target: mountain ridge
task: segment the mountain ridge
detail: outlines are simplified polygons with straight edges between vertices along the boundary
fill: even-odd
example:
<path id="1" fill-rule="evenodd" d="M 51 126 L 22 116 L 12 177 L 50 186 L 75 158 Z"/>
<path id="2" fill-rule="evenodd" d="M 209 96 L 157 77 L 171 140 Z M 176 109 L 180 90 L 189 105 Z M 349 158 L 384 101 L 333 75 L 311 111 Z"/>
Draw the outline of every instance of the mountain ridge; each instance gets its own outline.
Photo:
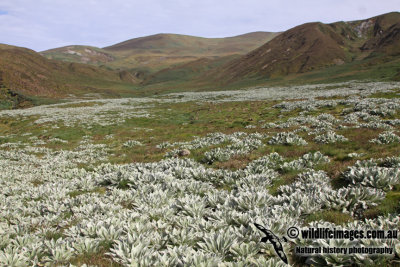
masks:
<path id="1" fill-rule="evenodd" d="M 158 34 L 130 39 L 113 45 L 102 48 L 83 46 L 67 46 L 48 50 L 40 52 L 44 57 L 70 62 L 77 62 L 98 65 L 104 65 L 113 69 L 123 69 L 146 73 L 153 73 L 162 69 L 170 67 L 177 64 L 186 63 L 202 58 L 207 58 L 222 57 L 237 54 L 245 54 L 263 44 L 279 34 L 280 33 L 260 32 L 254 32 L 231 37 L 219 38 L 208 38 L 177 34 Z"/>
<path id="2" fill-rule="evenodd" d="M 226 84 L 247 78 L 262 77 L 266 80 L 291 74 L 297 74 L 348 63 L 365 58 L 372 58 L 378 55 L 387 57 L 400 55 L 400 13 L 392 12 L 364 20 L 325 24 L 318 22 L 306 23 L 290 29 L 260 47 L 237 59 L 207 73 L 203 78 L 208 79 Z"/>
<path id="3" fill-rule="evenodd" d="M 103 97 L 114 97 L 138 95 L 147 95 L 188 90 L 220 90 L 224 88 L 241 88 L 250 86 L 340 81 L 356 79 L 400 80 L 400 12 L 393 12 L 362 20 L 342 21 L 326 24 L 319 22 L 312 22 L 299 25 L 281 33 L 255 32 L 224 38 L 207 38 L 174 34 L 159 34 L 131 39 L 103 48 L 90 46 L 72 45 L 48 50 L 38 53 L 29 49 L 0 44 L 0 70 L 2 82 L 2 91 L 7 93 L 7 101 L 11 101 L 9 96 L 25 101 L 24 96 L 42 96 L 58 98 L 73 94 L 81 96 L 90 93 L 99 94 Z"/>

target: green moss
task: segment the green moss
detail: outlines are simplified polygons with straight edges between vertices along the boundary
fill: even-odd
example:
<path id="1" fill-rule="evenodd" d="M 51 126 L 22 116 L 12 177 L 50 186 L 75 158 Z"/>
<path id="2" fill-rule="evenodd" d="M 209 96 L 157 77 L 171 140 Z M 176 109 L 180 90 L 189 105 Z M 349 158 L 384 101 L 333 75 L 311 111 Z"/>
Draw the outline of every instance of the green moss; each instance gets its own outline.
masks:
<path id="1" fill-rule="evenodd" d="M 387 99 L 400 98 L 400 89 L 399 89 L 388 92 L 380 92 L 373 94 L 372 94 L 367 97 L 372 98 L 385 98 Z"/>
<path id="2" fill-rule="evenodd" d="M 293 183 L 298 175 L 301 171 L 291 171 L 284 174 L 285 175 L 280 175 L 278 179 L 274 180 L 272 184 L 268 189 L 268 190 L 270 194 L 275 196 L 278 195 L 279 189 L 280 186 L 287 185 Z"/>
<path id="3" fill-rule="evenodd" d="M 396 185 L 392 190 L 392 191 L 387 192 L 385 199 L 377 206 L 369 209 L 365 211 L 364 216 L 367 218 L 375 218 L 379 216 L 384 216 L 390 214 L 396 214 L 400 213 L 400 185 Z"/>
<path id="4" fill-rule="evenodd" d="M 105 254 L 106 253 L 108 252 L 112 245 L 110 242 L 104 242 L 100 244 L 100 250 L 96 253 L 87 254 L 79 255 L 71 259 L 69 263 L 74 265 L 77 266 L 81 266 L 85 264 L 91 266 L 117 267 L 121 267 L 124 266 L 120 264 L 114 261 L 113 261 L 111 257 Z"/>
<path id="5" fill-rule="evenodd" d="M 83 194 L 92 193 L 104 194 L 106 192 L 106 188 L 104 187 L 97 187 L 91 190 L 78 190 L 70 191 L 68 194 L 69 196 L 73 198 Z"/>
<path id="6" fill-rule="evenodd" d="M 34 179 L 36 180 L 32 180 L 31 183 L 34 184 L 32 185 L 36 187 L 44 183 L 44 182 L 38 179 Z"/>
<path id="7" fill-rule="evenodd" d="M 340 225 L 343 225 L 349 222 L 354 221 L 354 219 L 348 214 L 337 211 L 329 210 L 324 210 L 308 215 L 305 219 L 305 223 L 309 223 L 313 221 L 317 221 L 321 220 L 333 223 Z"/>
<path id="8" fill-rule="evenodd" d="M 64 237 L 63 233 L 61 232 L 51 231 L 47 231 L 45 235 L 45 238 L 48 240 L 58 240 L 60 238 Z"/>
<path id="9" fill-rule="evenodd" d="M 129 187 L 130 181 L 125 179 L 121 179 L 123 180 L 119 180 L 121 181 L 119 182 L 117 187 L 120 189 L 129 189 Z"/>

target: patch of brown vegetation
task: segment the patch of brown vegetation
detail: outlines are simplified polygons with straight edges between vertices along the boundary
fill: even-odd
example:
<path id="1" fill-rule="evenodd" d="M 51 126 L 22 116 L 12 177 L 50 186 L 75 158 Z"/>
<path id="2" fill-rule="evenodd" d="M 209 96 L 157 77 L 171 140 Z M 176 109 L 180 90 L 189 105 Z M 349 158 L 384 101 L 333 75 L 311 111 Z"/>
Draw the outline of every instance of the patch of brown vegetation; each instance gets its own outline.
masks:
<path id="1" fill-rule="evenodd" d="M 245 168 L 251 160 L 248 155 L 236 155 L 232 157 L 227 161 L 223 162 L 216 162 L 214 166 L 214 168 L 221 169 L 225 169 L 236 170 Z"/>
<path id="2" fill-rule="evenodd" d="M 309 149 L 306 147 L 292 146 L 288 146 L 288 148 L 280 153 L 279 154 L 285 158 L 289 159 L 293 159 L 298 158 L 304 155 Z"/>
<path id="3" fill-rule="evenodd" d="M 346 131 L 345 135 L 349 140 L 354 142 L 358 145 L 368 148 L 369 146 L 373 146 L 373 144 L 369 143 L 370 140 L 376 137 L 385 130 L 379 129 L 359 128 L 355 128 L 350 130 Z"/>
<path id="4" fill-rule="evenodd" d="M 325 170 L 330 178 L 334 180 L 340 179 L 341 176 L 343 172 L 345 172 L 348 167 L 354 165 L 356 161 L 355 159 L 350 159 L 352 160 L 344 161 L 334 161 L 330 163 L 329 164 Z M 333 183 L 339 182 L 337 181 L 333 181 Z"/>
<path id="5" fill-rule="evenodd" d="M 92 266 L 107 267 L 120 267 L 124 265 L 122 265 L 112 260 L 110 256 L 105 255 L 106 251 L 107 253 L 109 251 L 103 250 L 95 254 L 79 256 L 71 261 L 72 264 L 80 266 L 84 264 Z"/>

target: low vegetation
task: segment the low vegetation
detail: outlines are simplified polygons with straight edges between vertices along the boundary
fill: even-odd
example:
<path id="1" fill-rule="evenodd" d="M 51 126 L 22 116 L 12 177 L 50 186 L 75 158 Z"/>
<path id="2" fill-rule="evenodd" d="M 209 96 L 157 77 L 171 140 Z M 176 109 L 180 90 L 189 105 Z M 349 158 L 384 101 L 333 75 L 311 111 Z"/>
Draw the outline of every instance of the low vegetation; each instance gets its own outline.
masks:
<path id="1" fill-rule="evenodd" d="M 400 83 L 365 83 L 353 82 L 336 84 L 273 88 L 255 88 L 251 90 L 169 94 L 162 97 L 86 100 L 0 112 L 0 266 L 286 266 L 277 256 L 271 244 L 259 242 L 263 235 L 252 223 L 259 223 L 280 237 L 287 236 L 287 228 L 327 227 L 341 229 L 400 229 L 400 158 L 398 137 L 400 133 Z M 291 265 L 335 266 L 348 265 L 393 265 L 399 261 L 400 244 L 398 239 L 352 240 L 342 240 L 336 244 L 345 247 L 390 247 L 395 250 L 391 256 L 349 254 L 326 255 L 312 254 L 301 258 L 292 251 L 296 245 L 322 246 L 333 243 L 326 239 L 308 240 L 294 238 L 283 244 Z"/>

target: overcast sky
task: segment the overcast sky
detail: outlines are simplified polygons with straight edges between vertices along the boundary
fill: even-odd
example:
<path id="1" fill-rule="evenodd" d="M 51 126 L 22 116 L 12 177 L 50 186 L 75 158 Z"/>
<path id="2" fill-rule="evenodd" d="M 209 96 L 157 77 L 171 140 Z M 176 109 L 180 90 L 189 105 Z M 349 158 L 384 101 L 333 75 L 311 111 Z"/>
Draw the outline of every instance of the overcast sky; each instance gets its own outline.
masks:
<path id="1" fill-rule="evenodd" d="M 101 47 L 117 43 L 129 39 L 159 33 L 176 33 L 207 37 L 221 37 L 232 36 L 254 31 L 283 31 L 300 24 L 313 21 L 330 22 L 362 19 L 393 11 L 400 11 L 400 0 L 249 0 L 143 0 L 139 1 L 121 0 L 0 0 L 0 43 L 4 43 L 31 48 L 37 51 L 73 44 L 91 45 Z"/>

